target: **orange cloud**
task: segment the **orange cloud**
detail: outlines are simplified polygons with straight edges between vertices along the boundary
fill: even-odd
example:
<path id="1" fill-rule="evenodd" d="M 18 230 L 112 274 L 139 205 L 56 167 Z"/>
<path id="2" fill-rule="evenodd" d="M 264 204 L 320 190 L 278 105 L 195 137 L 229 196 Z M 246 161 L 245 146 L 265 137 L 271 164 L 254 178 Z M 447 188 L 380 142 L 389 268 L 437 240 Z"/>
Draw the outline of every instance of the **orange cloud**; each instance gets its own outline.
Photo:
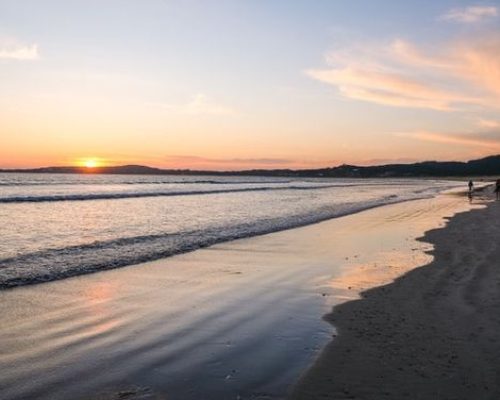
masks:
<path id="1" fill-rule="evenodd" d="M 483 119 L 479 119 L 478 123 L 480 127 L 487 128 L 500 128 L 500 121 L 495 120 Z"/>
<path id="2" fill-rule="evenodd" d="M 456 134 L 433 132 L 420 131 L 418 132 L 397 133 L 396 136 L 412 138 L 414 139 L 439 143 L 485 148 L 492 151 L 496 151 L 500 150 L 500 133 L 496 132 L 486 132 L 474 134 Z"/>
<path id="3" fill-rule="evenodd" d="M 397 39 L 388 44 L 353 48 L 349 50 L 334 51 L 327 56 L 328 69 L 313 69 L 305 72 L 311 77 L 336 87 L 342 95 L 348 98 L 399 107 L 425 108 L 443 111 L 460 110 L 476 110 L 480 108 L 499 110 L 500 106 L 500 33 L 495 33 L 477 40 L 462 41 L 458 43 L 440 45 L 431 50 L 423 51 L 413 44 L 403 40 Z"/>
<path id="4" fill-rule="evenodd" d="M 450 92 L 441 89 L 396 72 L 367 70 L 349 67 L 326 70 L 313 70 L 308 72 L 310 76 L 318 80 L 337 86 L 340 92 L 347 97 L 388 105 L 400 107 L 406 107 L 427 108 L 439 110 L 451 110 L 454 103 L 474 103 L 478 100 Z"/>
<path id="5" fill-rule="evenodd" d="M 337 164 L 339 161 L 327 161 L 323 160 L 319 161 L 309 161 L 287 158 L 218 158 L 204 157 L 192 155 L 170 155 L 165 157 L 165 161 L 161 165 L 167 168 L 219 170 L 234 169 L 264 169 L 309 168 L 314 168 L 329 165 Z"/>
<path id="6" fill-rule="evenodd" d="M 495 94 L 497 102 L 500 98 L 500 35 L 476 41 L 472 43 L 463 43 L 456 47 L 455 52 L 456 64 L 456 75 L 476 84 L 480 87 Z"/>

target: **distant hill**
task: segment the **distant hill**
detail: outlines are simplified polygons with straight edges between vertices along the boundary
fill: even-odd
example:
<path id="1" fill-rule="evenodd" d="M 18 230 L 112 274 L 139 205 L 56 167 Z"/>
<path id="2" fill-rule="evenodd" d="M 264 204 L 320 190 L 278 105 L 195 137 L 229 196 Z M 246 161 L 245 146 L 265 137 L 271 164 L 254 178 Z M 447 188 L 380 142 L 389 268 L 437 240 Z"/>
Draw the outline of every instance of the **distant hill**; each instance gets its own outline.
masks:
<path id="1" fill-rule="evenodd" d="M 48 167 L 32 169 L 5 169 L 0 172 L 51 173 L 59 173 L 116 174 L 165 175 L 221 175 L 244 176 L 269 176 L 292 177 L 337 177 L 360 178 L 385 177 L 449 177 L 472 176 L 491 176 L 500 175 L 500 154 L 480 159 L 463 162 L 445 162 L 429 161 L 410 164 L 392 164 L 373 166 L 364 166 L 344 165 L 328 168 L 295 170 L 287 169 L 258 169 L 238 171 L 209 171 L 182 169 L 162 169 L 139 165 L 130 165 L 89 168 L 81 167 Z"/>

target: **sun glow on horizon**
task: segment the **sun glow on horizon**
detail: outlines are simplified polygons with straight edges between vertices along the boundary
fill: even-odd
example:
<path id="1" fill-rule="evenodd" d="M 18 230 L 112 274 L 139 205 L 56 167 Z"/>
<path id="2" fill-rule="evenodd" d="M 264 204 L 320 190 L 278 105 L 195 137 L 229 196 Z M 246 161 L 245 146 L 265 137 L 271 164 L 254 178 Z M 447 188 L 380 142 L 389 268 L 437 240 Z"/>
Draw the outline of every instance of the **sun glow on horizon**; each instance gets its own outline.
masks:
<path id="1" fill-rule="evenodd" d="M 93 169 L 102 166 L 102 164 L 98 159 L 94 158 L 84 158 L 80 160 L 77 163 L 79 166 L 84 167 L 88 169 Z"/>
<path id="2" fill-rule="evenodd" d="M 92 159 L 90 159 L 85 161 L 85 167 L 88 168 L 93 168 L 97 167 L 98 164 L 96 160 Z"/>

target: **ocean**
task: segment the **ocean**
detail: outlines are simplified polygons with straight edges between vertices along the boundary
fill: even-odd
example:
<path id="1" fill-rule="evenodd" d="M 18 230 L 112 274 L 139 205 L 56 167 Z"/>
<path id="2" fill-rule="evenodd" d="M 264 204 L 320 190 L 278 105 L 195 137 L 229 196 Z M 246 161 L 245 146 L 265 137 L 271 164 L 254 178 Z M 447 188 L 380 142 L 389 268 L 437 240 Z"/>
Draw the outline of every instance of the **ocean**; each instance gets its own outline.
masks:
<path id="1" fill-rule="evenodd" d="M 4 288 L 59 279 L 80 274 L 130 265 L 162 258 L 223 242 L 297 227 L 387 204 L 428 197 L 463 184 L 451 181 L 408 179 L 310 179 L 255 177 L 99 175 L 87 174 L 34 174 L 0 173 L 0 288 Z"/>

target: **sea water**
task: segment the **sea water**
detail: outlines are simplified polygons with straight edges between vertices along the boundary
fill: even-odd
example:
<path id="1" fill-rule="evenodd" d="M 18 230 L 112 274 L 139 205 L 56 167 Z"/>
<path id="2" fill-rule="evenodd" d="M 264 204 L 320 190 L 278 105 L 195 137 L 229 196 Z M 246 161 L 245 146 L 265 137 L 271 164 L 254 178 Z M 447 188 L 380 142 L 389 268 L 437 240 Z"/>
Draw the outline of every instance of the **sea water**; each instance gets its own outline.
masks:
<path id="1" fill-rule="evenodd" d="M 226 241 L 263 234 L 309 224 L 386 204 L 433 196 L 440 192 L 457 186 L 456 182 L 441 180 L 403 179 L 343 179 L 319 178 L 315 179 L 221 176 L 167 176 L 125 175 L 0 173 L 0 287 L 3 288 L 58 279 L 94 271 L 119 267 L 157 259 Z"/>

